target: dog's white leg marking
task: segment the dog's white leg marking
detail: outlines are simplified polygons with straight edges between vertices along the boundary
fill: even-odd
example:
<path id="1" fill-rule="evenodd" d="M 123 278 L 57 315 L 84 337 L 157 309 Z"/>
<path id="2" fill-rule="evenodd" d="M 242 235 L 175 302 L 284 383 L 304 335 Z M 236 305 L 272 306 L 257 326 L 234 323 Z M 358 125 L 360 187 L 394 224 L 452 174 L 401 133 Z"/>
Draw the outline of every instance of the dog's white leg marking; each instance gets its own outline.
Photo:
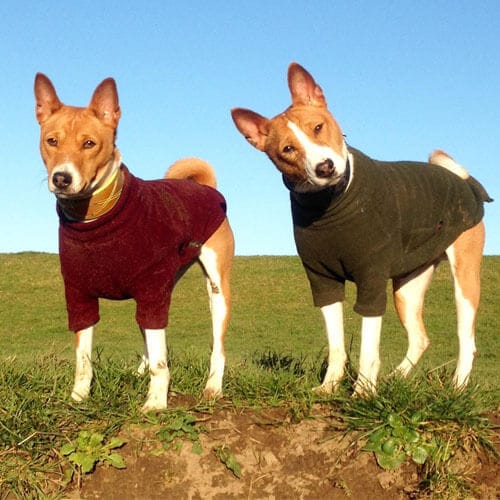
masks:
<path id="1" fill-rule="evenodd" d="M 474 326 L 476 315 L 476 310 L 470 301 L 464 296 L 460 287 L 457 283 L 455 286 L 455 299 L 457 306 L 457 317 L 459 345 L 459 353 L 457 367 L 454 376 L 454 385 L 458 388 L 465 386 L 467 384 L 472 367 L 476 350 L 474 330 Z"/>
<path id="2" fill-rule="evenodd" d="M 209 297 L 209 302 L 212 319 L 213 342 L 208 380 L 203 393 L 204 398 L 209 399 L 222 396 L 222 383 L 225 364 L 224 339 L 225 330 L 227 326 L 228 318 L 228 308 L 218 264 L 217 255 L 210 247 L 203 246 L 200 254 L 199 259 L 203 266 L 207 277 L 207 289 Z"/>
<path id="3" fill-rule="evenodd" d="M 144 346 L 143 344 L 143 353 L 141 357 L 141 361 L 136 371 L 137 375 L 142 375 L 145 373 L 149 366 L 149 359 L 147 345 L 144 331 L 141 328 L 141 332 L 143 337 Z"/>
<path id="4" fill-rule="evenodd" d="M 314 388 L 315 392 L 329 394 L 336 389 L 344 374 L 344 369 L 347 358 L 345 350 L 344 339 L 343 306 L 343 302 L 338 302 L 320 308 L 324 319 L 327 335 L 329 349 L 327 370 L 322 383 L 319 387 Z"/>
<path id="5" fill-rule="evenodd" d="M 461 239 L 467 241 L 468 234 L 464 233 L 459 239 L 446 250 L 454 281 L 454 288 L 457 313 L 457 329 L 459 344 L 459 352 L 457 365 L 453 380 L 455 387 L 461 388 L 466 386 L 470 375 L 476 350 L 475 339 L 475 323 L 477 311 L 479 305 L 480 287 L 480 261 L 482 253 L 482 245 L 473 245 L 473 251 L 467 245 L 463 248 Z M 484 228 L 481 224 L 468 231 L 476 231 L 480 238 L 482 233 L 484 239 Z"/>
<path id="6" fill-rule="evenodd" d="M 167 408 L 167 396 L 170 379 L 170 375 L 167 362 L 167 357 L 165 333 L 165 329 L 144 329 L 143 335 L 145 340 L 150 377 L 150 384 L 147 399 L 142 408 L 144 412 L 156 410 L 161 410 Z"/>
<path id="7" fill-rule="evenodd" d="M 379 353 L 380 339 L 382 320 L 382 316 L 375 317 L 362 317 L 361 347 L 360 352 L 359 371 L 358 375 L 353 392 L 357 395 L 361 395 L 370 392 L 375 392 L 378 374 L 380 366 L 380 357 Z"/>
<path id="8" fill-rule="evenodd" d="M 434 271 L 437 266 L 433 264 L 417 275 L 398 280 L 393 280 L 394 294 L 394 301 L 395 307 L 401 322 L 407 333 L 408 339 L 408 349 L 404 359 L 393 372 L 406 376 L 417 363 L 429 345 L 429 341 L 423 321 L 422 317 L 425 294 L 430 284 Z"/>
<path id="9" fill-rule="evenodd" d="M 90 391 L 90 387 L 93 375 L 91 358 L 92 354 L 92 345 L 94 328 L 93 326 L 75 333 L 76 363 L 74 385 L 71 395 L 72 399 L 76 401 L 81 401 L 87 397 Z"/>
<path id="10" fill-rule="evenodd" d="M 138 367 L 137 368 L 136 373 L 139 375 L 143 375 L 146 371 L 149 365 L 149 359 L 148 359 L 146 354 L 144 352 L 141 357 L 141 361 Z"/>

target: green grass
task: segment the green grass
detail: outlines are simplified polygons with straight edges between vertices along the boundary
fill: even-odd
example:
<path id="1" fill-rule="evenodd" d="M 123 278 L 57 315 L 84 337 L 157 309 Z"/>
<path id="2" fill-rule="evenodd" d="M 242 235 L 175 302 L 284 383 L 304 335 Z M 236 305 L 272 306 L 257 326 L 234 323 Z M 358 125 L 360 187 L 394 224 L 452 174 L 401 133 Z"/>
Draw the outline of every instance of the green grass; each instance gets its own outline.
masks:
<path id="1" fill-rule="evenodd" d="M 376 398 L 362 399 L 349 397 L 358 357 L 360 318 L 351 311 L 355 287 L 349 286 L 345 311 L 347 347 L 352 364 L 339 392 L 330 398 L 320 399 L 309 390 L 320 382 L 326 354 L 326 339 L 320 312 L 312 307 L 306 278 L 297 257 L 237 257 L 233 277 L 233 315 L 226 342 L 227 368 L 224 383 L 225 398 L 235 407 L 264 408 L 274 406 L 286 407 L 295 421 L 306 417 L 315 403 L 327 404 L 343 432 L 349 432 L 357 442 L 369 441 L 369 447 L 386 466 L 401 458 L 417 460 L 427 457 L 422 469 L 422 486 L 426 491 L 439 493 L 445 484 L 461 494 L 471 486 L 463 478 L 450 476 L 451 449 L 490 449 L 490 424 L 484 414 L 498 406 L 499 386 L 498 364 L 500 315 L 498 304 L 500 257 L 485 257 L 482 271 L 483 291 L 477 330 L 478 353 L 469 388 L 460 394 L 449 387 L 457 356 L 453 295 L 446 263 L 439 268 L 427 297 L 426 322 L 432 342 L 420 365 L 407 380 L 383 378 L 403 358 L 407 341 L 390 303 L 384 319 L 381 352 L 383 366 L 381 383 Z M 90 399 L 77 405 L 68 399 L 72 383 L 74 358 L 72 334 L 67 332 L 64 298 L 57 255 L 27 253 L 0 256 L 0 499 L 9 492 L 24 499 L 62 492 L 71 474 L 74 482 L 82 471 L 78 463 L 88 463 L 89 457 L 71 462 L 63 451 L 84 447 L 82 430 L 103 439 L 96 445 L 102 460 L 108 460 L 109 444 L 123 427 L 137 422 L 170 427 L 175 419 L 190 421 L 173 408 L 160 415 L 141 415 L 140 410 L 147 391 L 147 378 L 133 374 L 142 350 L 141 337 L 134 321 L 134 303 L 103 301 L 95 346 L 95 375 Z M 177 286 L 172 302 L 168 338 L 173 391 L 198 397 L 206 380 L 210 343 L 210 325 L 204 280 L 199 269 L 194 266 Z M 207 407 L 202 403 L 180 411 L 194 412 Z M 382 447 L 391 452 L 382 456 Z"/>
<path id="2" fill-rule="evenodd" d="M 236 257 L 232 281 L 233 295 L 232 319 L 226 339 L 228 366 L 248 359 L 256 353 L 272 351 L 285 355 L 321 359 L 326 353 L 326 337 L 320 311 L 313 307 L 307 281 L 298 257 Z M 25 253 L 0 255 L 0 358 L 16 357 L 19 361 L 29 361 L 34 355 L 55 354 L 61 358 L 74 360 L 72 334 L 67 331 L 64 296 L 57 255 Z M 177 285 L 172 300 L 167 338 L 170 351 L 208 357 L 211 341 L 210 321 L 204 279 L 199 268 L 195 265 Z M 447 262 L 438 268 L 426 300 L 425 321 L 432 344 L 416 369 L 424 370 L 444 365 L 454 369 L 458 349 L 452 288 Z M 477 327 L 477 355 L 471 380 L 483 384 L 499 385 L 498 364 L 500 317 L 498 306 L 498 291 L 500 287 L 500 257 L 485 257 L 482 270 L 482 298 Z M 135 308 L 133 301 L 115 302 L 103 300 L 101 304 L 101 321 L 96 329 L 95 348 L 109 357 L 125 358 L 142 353 L 142 340 L 134 320 Z M 406 352 L 406 335 L 395 314 L 389 292 L 389 302 L 383 325 L 381 346 L 382 376 L 399 363 Z M 345 313 L 347 350 L 355 367 L 358 362 L 360 317 L 352 311 L 355 288 L 348 283 Z"/>

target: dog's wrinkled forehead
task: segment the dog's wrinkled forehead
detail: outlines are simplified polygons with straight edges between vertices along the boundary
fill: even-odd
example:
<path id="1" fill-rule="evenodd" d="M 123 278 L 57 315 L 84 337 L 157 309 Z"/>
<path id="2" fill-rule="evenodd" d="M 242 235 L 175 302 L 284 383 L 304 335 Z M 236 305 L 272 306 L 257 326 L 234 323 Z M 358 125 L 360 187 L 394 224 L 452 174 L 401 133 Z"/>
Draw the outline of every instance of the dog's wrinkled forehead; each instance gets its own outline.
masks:
<path id="1" fill-rule="evenodd" d="M 60 134 L 69 137 L 89 135 L 90 136 L 96 136 L 99 134 L 114 134 L 114 130 L 110 127 L 103 127 L 102 123 L 93 111 L 87 108 L 71 107 L 68 106 L 59 110 L 49 117 L 46 120 L 41 126 L 42 133 L 49 134 Z"/>
<path id="2" fill-rule="evenodd" d="M 317 143 L 314 139 L 314 137 L 310 137 L 296 124 L 292 121 L 288 121 L 287 126 L 292 132 L 305 154 L 307 159 L 311 158 L 311 161 L 321 161 L 328 158 L 331 155 L 335 153 L 330 146 Z"/>
<path id="3" fill-rule="evenodd" d="M 276 135 L 280 135 L 282 140 L 285 138 L 290 141 L 300 144 L 302 148 L 316 146 L 329 148 L 341 155 L 344 149 L 344 140 L 342 132 L 336 121 L 326 108 L 313 108 L 306 106 L 292 106 L 284 112 L 273 119 L 270 134 L 272 137 L 274 128 Z"/>

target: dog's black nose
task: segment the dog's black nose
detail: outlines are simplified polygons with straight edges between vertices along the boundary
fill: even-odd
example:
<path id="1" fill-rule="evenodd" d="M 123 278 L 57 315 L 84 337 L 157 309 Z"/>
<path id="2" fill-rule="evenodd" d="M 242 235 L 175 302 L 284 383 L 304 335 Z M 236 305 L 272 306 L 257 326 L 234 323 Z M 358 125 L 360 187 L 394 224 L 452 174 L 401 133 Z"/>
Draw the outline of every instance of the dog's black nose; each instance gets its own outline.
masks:
<path id="1" fill-rule="evenodd" d="M 331 176 L 334 172 L 335 169 L 333 161 L 329 158 L 318 164 L 316 166 L 316 175 L 320 178 L 327 178 Z"/>
<path id="2" fill-rule="evenodd" d="M 55 187 L 59 189 L 64 189 L 68 187 L 72 182 L 72 177 L 69 173 L 65 172 L 57 172 L 53 174 L 52 178 L 52 182 Z"/>

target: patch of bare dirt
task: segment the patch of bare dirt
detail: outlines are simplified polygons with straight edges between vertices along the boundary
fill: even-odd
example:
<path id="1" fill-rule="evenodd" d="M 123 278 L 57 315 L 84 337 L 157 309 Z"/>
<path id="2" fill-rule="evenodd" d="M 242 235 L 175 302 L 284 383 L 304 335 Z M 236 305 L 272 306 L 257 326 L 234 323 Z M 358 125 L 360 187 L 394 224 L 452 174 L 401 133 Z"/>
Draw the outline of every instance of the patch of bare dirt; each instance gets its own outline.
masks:
<path id="1" fill-rule="evenodd" d="M 228 499 L 232 498 L 261 499 L 392 499 L 419 498 L 419 479 L 417 466 L 407 463 L 395 471 L 384 471 L 376 463 L 373 454 L 362 452 L 340 432 L 326 409 L 319 407 L 314 409 L 312 416 L 297 423 L 291 422 L 285 410 L 252 411 L 218 410 L 203 422 L 209 432 L 200 434 L 202 454 L 192 452 L 190 441 L 185 441 L 181 449 L 162 451 L 155 429 L 136 426 L 121 433 L 128 442 L 120 451 L 128 467 L 122 470 L 99 466 L 93 474 L 84 477 L 81 489 L 70 494 L 69 498 L 96 499 L 151 499 L 164 498 L 187 499 Z M 499 498 L 498 464 L 480 457 L 464 457 L 460 465 L 477 487 L 477 498 L 486 499 Z M 221 461 L 213 449 L 227 445 L 241 467 L 241 477 L 237 478 Z M 173 398 L 169 401 L 173 407 L 179 403 Z"/>

